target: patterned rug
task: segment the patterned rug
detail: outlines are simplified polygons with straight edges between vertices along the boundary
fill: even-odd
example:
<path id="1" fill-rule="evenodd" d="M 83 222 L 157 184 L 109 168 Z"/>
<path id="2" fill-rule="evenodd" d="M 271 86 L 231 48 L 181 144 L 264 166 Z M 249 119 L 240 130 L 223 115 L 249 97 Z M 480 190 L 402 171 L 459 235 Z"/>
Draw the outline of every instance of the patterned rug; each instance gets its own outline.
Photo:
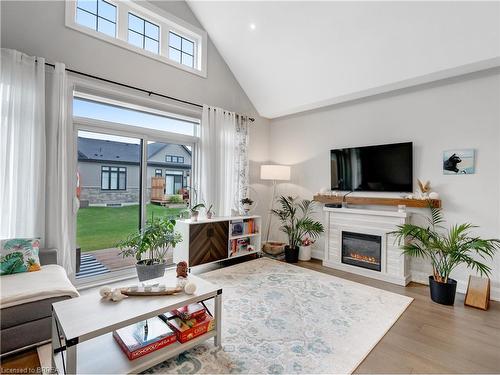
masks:
<path id="1" fill-rule="evenodd" d="M 411 303 L 411 298 L 317 272 L 265 258 L 261 258 L 203 274 L 200 276 L 223 287 L 222 349 L 216 349 L 212 340 L 148 370 L 147 373 L 351 373 L 357 367 Z"/>

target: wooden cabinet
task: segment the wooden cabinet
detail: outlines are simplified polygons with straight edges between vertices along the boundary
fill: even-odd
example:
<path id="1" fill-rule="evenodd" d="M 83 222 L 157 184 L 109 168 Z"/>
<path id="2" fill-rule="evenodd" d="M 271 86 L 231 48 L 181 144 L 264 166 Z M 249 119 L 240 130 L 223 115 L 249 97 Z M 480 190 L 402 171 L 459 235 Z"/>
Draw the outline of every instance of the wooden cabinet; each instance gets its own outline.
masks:
<path id="1" fill-rule="evenodd" d="M 190 226 L 189 237 L 189 265 L 193 266 L 222 260 L 228 257 L 227 249 L 229 238 L 229 222 L 226 221 L 195 224 Z"/>
<path id="2" fill-rule="evenodd" d="M 226 259 L 260 252 L 261 240 L 260 229 L 261 221 L 259 216 L 243 216 L 241 217 L 221 217 L 210 219 L 202 219 L 197 221 L 185 220 L 178 220 L 176 223 L 176 230 L 180 232 L 183 238 L 182 242 L 178 244 L 174 250 L 174 263 L 178 263 L 181 261 L 186 261 L 190 267 L 221 261 Z M 233 233 L 233 224 L 240 223 L 240 229 L 243 228 L 243 232 Z M 248 244 L 247 246 L 241 245 L 244 250 L 238 251 L 237 245 L 240 241 Z M 253 225 L 246 225 L 250 220 Z"/>

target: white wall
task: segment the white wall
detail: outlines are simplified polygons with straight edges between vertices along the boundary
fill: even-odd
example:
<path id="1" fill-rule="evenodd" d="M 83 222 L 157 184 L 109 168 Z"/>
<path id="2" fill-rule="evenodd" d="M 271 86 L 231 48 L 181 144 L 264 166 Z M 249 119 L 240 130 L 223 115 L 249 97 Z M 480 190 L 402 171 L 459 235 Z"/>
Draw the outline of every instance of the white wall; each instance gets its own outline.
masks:
<path id="1" fill-rule="evenodd" d="M 61 1 L 1 1 L 1 47 L 12 48 L 31 55 L 46 57 L 50 61 L 64 62 L 69 68 L 190 101 L 209 104 L 255 117 L 256 121 L 251 126 L 250 143 L 251 175 L 257 175 L 260 162 L 268 159 L 267 152 L 268 120 L 260 117 L 228 67 L 209 38 L 207 67 L 208 73 L 207 78 L 203 78 L 87 35 L 66 27 L 64 22 L 65 4 Z M 152 4 L 200 28 L 200 24 L 184 1 L 156 1 Z M 259 205 L 257 214 L 265 214 L 264 206 Z M 265 192 L 259 184 L 255 189 L 264 196 Z"/>
<path id="2" fill-rule="evenodd" d="M 281 189 L 309 198 L 323 187 L 330 187 L 329 150 L 333 148 L 407 141 L 414 142 L 414 177 L 431 181 L 432 189 L 440 193 L 443 201 L 444 213 L 450 224 L 468 221 L 480 226 L 476 232 L 482 236 L 499 238 L 500 186 L 500 69 L 491 71 L 474 74 L 345 104 L 272 120 L 270 132 L 270 157 L 274 162 L 293 165 L 291 184 L 282 185 Z M 451 176 L 442 174 L 442 150 L 472 148 L 476 149 L 476 173 L 472 175 Z M 427 263 L 415 261 L 412 265 L 412 273 L 416 279 L 423 281 L 429 271 Z M 497 298 L 500 297 L 500 252 L 495 258 L 492 276 Z M 452 275 L 460 281 L 460 289 L 464 289 L 469 271 L 458 269 Z M 318 242 L 317 250 L 323 250 L 323 242 Z M 425 213 L 425 209 L 416 212 Z"/>

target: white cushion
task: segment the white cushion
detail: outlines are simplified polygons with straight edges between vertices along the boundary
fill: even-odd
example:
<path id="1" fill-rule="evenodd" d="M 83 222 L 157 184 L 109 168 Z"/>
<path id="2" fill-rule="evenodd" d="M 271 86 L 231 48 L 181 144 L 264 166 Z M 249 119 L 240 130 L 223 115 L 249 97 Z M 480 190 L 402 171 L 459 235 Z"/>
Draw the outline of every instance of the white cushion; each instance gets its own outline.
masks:
<path id="1" fill-rule="evenodd" d="M 49 298 L 66 296 L 73 297 L 78 297 L 79 293 L 69 280 L 64 269 L 58 265 L 47 265 L 41 267 L 41 271 L 29 272 L 0 276 L 1 289 L 0 302 L 0 308 L 4 308 L 17 305 Z"/>

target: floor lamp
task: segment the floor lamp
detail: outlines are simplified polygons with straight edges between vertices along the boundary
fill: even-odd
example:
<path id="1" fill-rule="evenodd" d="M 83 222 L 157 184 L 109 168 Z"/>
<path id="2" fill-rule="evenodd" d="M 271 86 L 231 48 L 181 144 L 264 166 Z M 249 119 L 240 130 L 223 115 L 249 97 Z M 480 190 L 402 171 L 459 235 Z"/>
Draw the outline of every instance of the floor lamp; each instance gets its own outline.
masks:
<path id="1" fill-rule="evenodd" d="M 260 174 L 261 180 L 273 180 L 273 191 L 272 198 L 270 204 L 269 215 L 266 236 L 266 244 L 269 240 L 269 238 L 271 223 L 272 216 L 271 214 L 276 196 L 276 181 L 289 181 L 291 173 L 291 167 L 283 165 L 261 165 Z"/>

